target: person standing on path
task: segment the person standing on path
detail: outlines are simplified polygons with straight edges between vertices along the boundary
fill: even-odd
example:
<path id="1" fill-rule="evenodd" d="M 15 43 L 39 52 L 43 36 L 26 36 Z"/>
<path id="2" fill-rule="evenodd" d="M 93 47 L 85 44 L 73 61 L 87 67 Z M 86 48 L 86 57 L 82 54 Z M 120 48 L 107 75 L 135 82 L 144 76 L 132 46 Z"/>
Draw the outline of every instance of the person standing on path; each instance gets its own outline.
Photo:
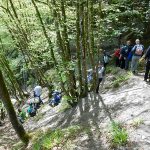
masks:
<path id="1" fill-rule="evenodd" d="M 146 53 L 144 59 L 145 57 L 146 63 L 146 68 L 144 77 L 144 81 L 148 82 L 147 81 L 149 75 L 149 80 L 150 82 L 150 77 L 149 73 L 150 69 L 150 46 L 149 46 Z"/>
<path id="2" fill-rule="evenodd" d="M 42 91 L 42 87 L 38 85 L 34 88 L 34 98 L 38 97 L 39 99 L 39 104 L 43 104 L 43 102 L 41 98 Z"/>
<path id="3" fill-rule="evenodd" d="M 106 69 L 107 64 L 108 66 L 109 60 L 111 57 L 109 54 L 108 55 L 105 49 L 103 52 L 103 60 L 104 68 Z"/>
<path id="4" fill-rule="evenodd" d="M 123 46 L 120 53 L 121 53 L 122 57 L 122 58 L 124 61 L 124 66 L 125 70 L 128 70 L 129 68 L 129 57 L 128 57 L 133 47 L 131 46 L 131 42 L 129 41 L 127 41 L 125 46 Z"/>
<path id="5" fill-rule="evenodd" d="M 131 70 L 133 74 L 137 73 L 138 64 L 139 60 L 143 54 L 144 52 L 144 47 L 141 43 L 140 45 L 140 40 L 138 39 L 137 38 L 135 42 L 136 44 L 132 49 L 132 51 L 131 51 L 133 55 L 132 57 L 131 66 Z"/>
<path id="6" fill-rule="evenodd" d="M 98 82 L 96 90 L 96 92 L 97 94 L 99 90 L 99 86 L 103 79 L 104 78 L 105 70 L 104 66 L 100 63 L 99 62 L 98 69 Z"/>

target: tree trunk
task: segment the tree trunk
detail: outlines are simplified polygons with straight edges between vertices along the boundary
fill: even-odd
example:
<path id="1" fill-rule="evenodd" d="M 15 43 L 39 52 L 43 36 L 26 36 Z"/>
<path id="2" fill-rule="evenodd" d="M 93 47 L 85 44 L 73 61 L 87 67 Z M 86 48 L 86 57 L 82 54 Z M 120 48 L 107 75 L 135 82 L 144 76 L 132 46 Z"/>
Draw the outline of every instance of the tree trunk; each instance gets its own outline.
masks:
<path id="1" fill-rule="evenodd" d="M 81 38 L 82 52 L 82 69 L 84 81 L 84 89 L 83 96 L 87 96 L 88 91 L 88 87 L 87 74 L 87 66 L 86 62 L 87 56 L 87 50 L 85 45 L 86 41 L 84 40 L 86 40 L 85 35 L 85 21 L 84 10 L 85 12 L 84 7 L 84 0 L 82 0 L 82 2 L 80 6 L 80 12 L 81 16 L 80 21 L 81 19 L 80 23 L 81 21 L 80 25 L 81 31 Z"/>
<path id="2" fill-rule="evenodd" d="M 93 74 L 93 84 L 92 89 L 94 89 L 95 91 L 96 85 L 96 74 L 94 70 L 95 70 L 95 66 L 94 51 L 94 41 L 93 26 L 93 0 L 87 0 L 89 13 L 88 20 L 89 18 L 89 33 L 88 31 L 89 35 L 89 53 L 90 61 L 92 62 L 90 62 L 92 66 Z"/>
<path id="3" fill-rule="evenodd" d="M 82 76 L 82 72 L 81 59 L 81 55 L 80 40 L 80 0 L 77 0 L 76 13 L 77 18 L 76 16 L 77 20 L 76 21 L 76 44 L 77 58 L 78 62 L 77 60 L 78 70 L 78 77 L 79 83 L 80 95 L 83 91 L 83 87 Z"/>
<path id="4" fill-rule="evenodd" d="M 51 56 L 53 60 L 55 66 L 58 74 L 60 78 L 61 82 L 61 86 L 67 96 L 69 96 L 66 90 L 65 89 L 64 84 L 62 79 L 61 74 L 59 70 L 57 61 L 56 60 L 52 46 L 52 43 L 49 37 L 48 36 L 47 32 L 45 27 L 40 13 L 36 4 L 34 0 L 32 0 L 32 2 L 36 11 L 36 12 L 41 24 L 41 26 L 43 30 L 44 35 L 49 45 L 51 53 Z"/>
<path id="5" fill-rule="evenodd" d="M 4 80 L 1 70 L 0 71 L 0 82 L 1 80 L 0 89 L 0 95 L 2 99 L 2 101 L 8 113 L 10 121 L 11 121 L 12 125 L 20 139 L 26 144 L 28 144 L 29 140 L 29 136 L 26 133 L 23 127 L 18 121 L 16 114 L 16 113 L 12 104 L 10 98 L 8 91 L 4 82 Z"/>
<path id="6" fill-rule="evenodd" d="M 61 10 L 62 14 L 63 26 L 62 24 L 63 28 L 63 33 L 62 31 L 63 35 L 63 39 L 65 44 L 66 53 L 66 57 L 69 64 L 71 61 L 71 54 L 69 42 L 67 29 L 67 25 L 65 24 L 67 24 L 66 17 L 65 7 L 64 4 L 65 6 L 64 0 L 61 0 Z M 68 83 L 70 92 L 72 97 L 77 97 L 78 93 L 77 95 L 76 89 L 76 85 L 75 72 L 74 70 L 73 70 L 68 70 Z"/>

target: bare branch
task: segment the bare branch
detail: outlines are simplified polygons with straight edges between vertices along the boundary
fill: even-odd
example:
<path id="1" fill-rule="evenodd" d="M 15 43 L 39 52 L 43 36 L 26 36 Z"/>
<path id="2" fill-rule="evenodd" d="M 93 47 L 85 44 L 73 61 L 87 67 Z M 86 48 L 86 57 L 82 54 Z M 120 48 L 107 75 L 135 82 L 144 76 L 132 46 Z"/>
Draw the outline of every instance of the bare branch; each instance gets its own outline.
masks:
<path id="1" fill-rule="evenodd" d="M 35 0 L 36 2 L 41 3 L 45 5 L 49 5 L 45 2 L 43 2 L 39 0 Z"/>

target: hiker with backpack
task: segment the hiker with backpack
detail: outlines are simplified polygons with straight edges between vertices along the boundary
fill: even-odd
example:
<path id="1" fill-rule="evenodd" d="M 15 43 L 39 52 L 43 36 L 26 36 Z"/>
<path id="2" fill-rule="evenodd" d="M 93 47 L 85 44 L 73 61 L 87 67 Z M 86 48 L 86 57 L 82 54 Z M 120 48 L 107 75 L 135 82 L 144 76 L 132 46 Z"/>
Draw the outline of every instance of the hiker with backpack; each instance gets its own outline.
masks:
<path id="1" fill-rule="evenodd" d="M 37 109 L 36 111 L 35 106 L 33 103 L 32 103 L 30 103 L 28 109 L 27 108 L 27 113 L 28 113 L 30 117 L 34 117 L 36 114 Z"/>
<path id="2" fill-rule="evenodd" d="M 34 88 L 34 92 L 33 90 L 34 94 L 34 98 L 38 97 L 39 98 L 39 102 L 38 105 L 44 104 L 43 103 L 43 102 L 41 98 L 42 91 L 42 87 L 38 85 Z"/>
<path id="3" fill-rule="evenodd" d="M 96 93 L 99 93 L 99 88 L 100 84 L 102 81 L 105 75 L 105 68 L 100 62 L 98 65 L 98 69 L 97 67 L 98 71 L 97 74 L 98 72 L 98 82 L 96 90 Z"/>
<path id="4" fill-rule="evenodd" d="M 103 63 L 105 70 L 107 65 L 108 65 L 109 61 L 109 59 L 112 57 L 108 54 L 107 53 L 105 49 L 103 52 Z"/>
<path id="5" fill-rule="evenodd" d="M 49 105 L 53 107 L 57 106 L 59 104 L 62 97 L 61 92 L 60 92 L 56 90 L 57 91 L 55 91 L 52 93 L 53 99 L 52 98 L 49 102 Z"/>
<path id="6" fill-rule="evenodd" d="M 19 107 L 18 112 L 18 119 L 21 124 L 23 124 L 26 118 L 26 113 L 23 109 L 22 111 Z"/>
<path id="7" fill-rule="evenodd" d="M 130 56 L 131 58 L 131 51 L 133 47 L 131 46 L 131 42 L 129 41 L 127 41 L 126 45 L 124 45 L 121 49 L 121 53 L 120 51 L 122 58 L 122 59 L 124 62 L 122 63 L 124 63 L 122 67 L 120 68 L 127 70 L 129 69 L 129 61 L 131 60 Z"/>
<path id="8" fill-rule="evenodd" d="M 146 81 L 147 82 L 147 79 L 149 78 L 149 81 L 150 81 L 150 75 L 149 75 L 149 71 L 150 71 L 150 46 L 148 48 L 146 54 L 145 54 L 145 57 L 144 57 L 146 61 L 146 70 L 145 70 L 144 81 Z M 148 77 L 149 76 L 149 77 Z"/>
<path id="9" fill-rule="evenodd" d="M 144 47 L 141 43 L 140 45 L 140 40 L 138 39 L 137 38 L 135 42 L 136 44 L 132 49 L 131 51 L 133 55 L 132 57 L 131 66 L 131 70 L 133 74 L 137 73 L 138 63 L 144 52 Z"/>

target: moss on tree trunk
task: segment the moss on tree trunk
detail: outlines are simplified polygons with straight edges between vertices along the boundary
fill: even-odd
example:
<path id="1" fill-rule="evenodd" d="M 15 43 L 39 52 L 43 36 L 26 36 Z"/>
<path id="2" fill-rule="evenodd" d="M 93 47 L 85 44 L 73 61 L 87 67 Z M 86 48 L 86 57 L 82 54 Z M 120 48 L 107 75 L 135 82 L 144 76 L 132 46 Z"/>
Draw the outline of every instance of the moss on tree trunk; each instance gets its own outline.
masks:
<path id="1" fill-rule="evenodd" d="M 9 116 L 9 118 L 13 127 L 15 130 L 17 134 L 22 141 L 23 143 L 28 144 L 29 140 L 29 136 L 26 133 L 23 127 L 18 121 L 16 114 L 16 113 L 12 104 L 10 98 L 8 91 L 5 84 L 3 76 L 1 70 L 0 71 L 0 82 L 1 80 L 0 87 L 0 95 L 2 99 L 2 103 L 3 102 Z"/>

